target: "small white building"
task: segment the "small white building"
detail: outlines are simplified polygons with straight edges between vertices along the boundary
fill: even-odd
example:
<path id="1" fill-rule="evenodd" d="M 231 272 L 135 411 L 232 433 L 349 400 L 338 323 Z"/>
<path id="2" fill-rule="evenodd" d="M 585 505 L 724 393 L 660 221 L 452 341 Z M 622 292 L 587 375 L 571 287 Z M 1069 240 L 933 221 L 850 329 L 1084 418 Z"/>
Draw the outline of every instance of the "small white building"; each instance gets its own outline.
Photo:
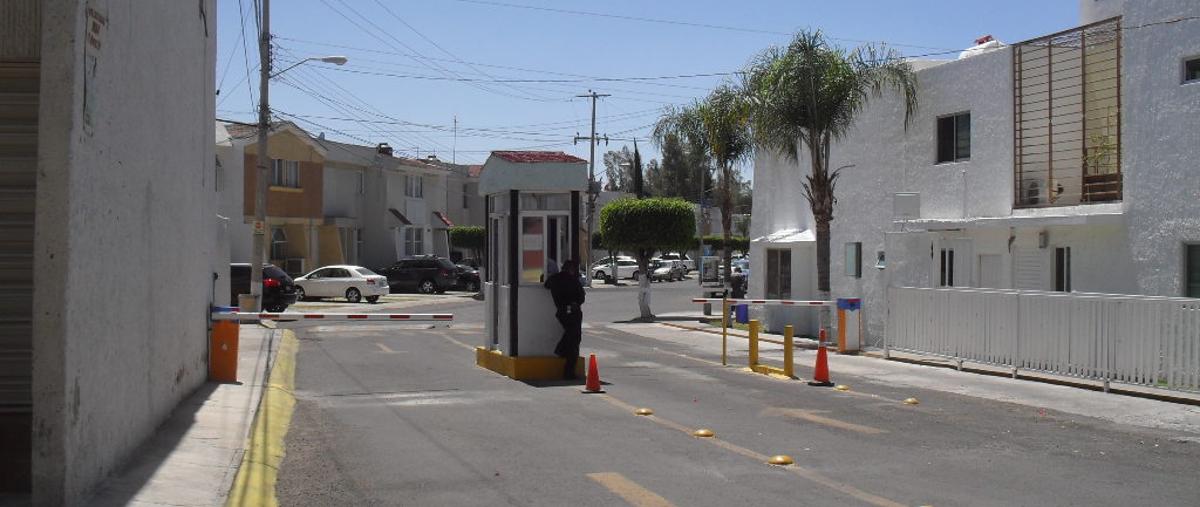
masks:
<path id="1" fill-rule="evenodd" d="M 1200 297 L 1200 56 L 1200 22 L 1172 20 L 1200 17 L 1200 3 L 1188 0 L 1140 2 L 1081 0 L 1081 27 L 1012 45 L 990 44 L 953 61 L 915 62 L 920 107 L 907 130 L 901 98 L 886 93 L 861 113 L 850 135 L 832 148 L 832 168 L 849 165 L 839 181 L 831 244 L 831 288 L 835 297 L 864 297 L 869 342 L 877 341 L 885 331 L 887 287 L 975 287 Z M 755 162 L 751 297 L 815 297 L 816 271 L 812 216 L 800 191 L 800 179 L 810 169 L 761 152 Z"/>

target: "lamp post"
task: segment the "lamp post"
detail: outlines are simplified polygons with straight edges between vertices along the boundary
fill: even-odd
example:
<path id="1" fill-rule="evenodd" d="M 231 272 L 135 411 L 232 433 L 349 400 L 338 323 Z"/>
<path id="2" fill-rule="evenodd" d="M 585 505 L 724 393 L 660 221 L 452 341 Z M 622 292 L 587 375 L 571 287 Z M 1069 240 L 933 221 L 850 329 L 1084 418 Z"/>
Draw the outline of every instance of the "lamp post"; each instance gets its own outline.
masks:
<path id="1" fill-rule="evenodd" d="M 260 57 L 260 97 L 257 148 L 257 168 L 255 196 L 255 220 L 252 228 L 253 234 L 250 287 L 251 291 L 249 308 L 243 308 L 243 311 L 262 312 L 262 273 L 263 263 L 267 261 L 266 240 L 265 236 L 268 228 L 266 222 L 266 201 L 270 161 L 268 151 L 268 133 L 270 124 L 269 93 L 269 80 L 309 61 L 319 61 L 340 65 L 346 64 L 347 58 L 343 56 L 334 56 L 306 58 L 276 73 L 272 73 L 272 64 L 270 50 L 269 0 L 264 0 L 262 4 L 261 29 L 259 41 Z"/>

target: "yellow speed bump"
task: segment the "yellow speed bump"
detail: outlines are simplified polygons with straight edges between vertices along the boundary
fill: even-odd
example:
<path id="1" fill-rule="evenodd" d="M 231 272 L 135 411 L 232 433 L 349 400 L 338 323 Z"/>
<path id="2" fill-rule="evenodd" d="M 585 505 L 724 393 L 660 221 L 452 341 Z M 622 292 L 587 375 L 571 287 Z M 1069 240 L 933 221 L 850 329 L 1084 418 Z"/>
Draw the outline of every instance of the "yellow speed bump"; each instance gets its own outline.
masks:
<path id="1" fill-rule="evenodd" d="M 914 397 L 911 397 L 904 400 L 903 403 L 907 405 L 917 405 L 920 403 L 918 399 Z"/>
<path id="2" fill-rule="evenodd" d="M 653 410 L 648 408 L 638 408 L 633 412 L 637 415 L 642 416 L 648 416 L 654 414 Z"/>
<path id="3" fill-rule="evenodd" d="M 708 429 L 701 428 L 696 430 L 692 434 L 693 436 L 703 438 L 710 438 L 714 436 L 714 432 L 712 430 Z"/>
<path id="4" fill-rule="evenodd" d="M 839 384 L 834 387 L 835 390 L 842 391 L 849 391 L 850 387 L 846 385 L 842 384 Z"/>
<path id="5" fill-rule="evenodd" d="M 771 457 L 770 457 L 767 463 L 773 465 L 781 466 L 785 466 L 794 464 L 793 458 L 787 455 L 776 455 Z"/>

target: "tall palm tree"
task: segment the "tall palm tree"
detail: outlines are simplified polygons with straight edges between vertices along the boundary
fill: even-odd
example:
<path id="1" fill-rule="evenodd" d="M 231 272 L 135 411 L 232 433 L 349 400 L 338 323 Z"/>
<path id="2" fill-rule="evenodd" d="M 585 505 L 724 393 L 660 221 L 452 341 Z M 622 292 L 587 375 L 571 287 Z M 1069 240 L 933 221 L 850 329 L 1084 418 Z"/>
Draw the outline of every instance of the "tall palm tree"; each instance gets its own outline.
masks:
<path id="1" fill-rule="evenodd" d="M 880 98 L 886 89 L 902 95 L 905 108 L 905 129 L 909 126 L 917 107 L 916 79 L 910 64 L 894 51 L 881 46 L 867 45 L 848 52 L 830 44 L 820 31 L 800 31 L 786 47 L 772 47 L 757 56 L 743 74 L 743 87 L 747 93 L 756 143 L 760 148 L 774 150 L 797 164 L 806 153 L 811 171 L 804 177 L 803 192 L 810 205 L 816 224 L 818 288 L 820 298 L 827 301 L 830 296 L 830 223 L 834 219 L 835 191 L 841 169 L 830 169 L 831 142 L 844 139 L 851 129 L 857 116 L 871 99 Z M 821 328 L 829 324 L 829 308 L 821 307 Z"/>
<path id="2" fill-rule="evenodd" d="M 653 135 L 657 144 L 661 146 L 670 135 L 684 140 L 696 149 L 703 149 L 717 166 L 719 171 L 717 195 L 721 211 L 723 238 L 722 258 L 725 266 L 730 266 L 732 253 L 730 249 L 732 230 L 734 172 L 737 164 L 749 158 L 753 152 L 754 144 L 750 129 L 749 103 L 745 99 L 747 95 L 737 84 L 722 83 L 703 100 L 681 107 L 669 107 L 656 124 Z"/>

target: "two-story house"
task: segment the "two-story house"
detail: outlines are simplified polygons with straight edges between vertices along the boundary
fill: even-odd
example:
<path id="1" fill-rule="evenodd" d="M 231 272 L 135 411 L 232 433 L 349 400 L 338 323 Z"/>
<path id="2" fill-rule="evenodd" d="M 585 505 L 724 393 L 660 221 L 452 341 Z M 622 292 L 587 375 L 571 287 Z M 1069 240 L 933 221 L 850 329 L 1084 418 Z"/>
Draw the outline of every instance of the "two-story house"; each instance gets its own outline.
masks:
<path id="1" fill-rule="evenodd" d="M 970 287 L 1200 297 L 1200 88 L 1200 23 L 1185 20 L 1200 16 L 1200 3 L 1183 0 L 1151 2 L 1081 0 L 1082 26 L 1011 45 L 984 42 L 952 61 L 915 61 L 920 107 L 907 130 L 900 98 L 889 94 L 871 102 L 860 114 L 850 134 L 832 147 L 832 167 L 848 166 L 839 181 L 832 235 L 831 289 L 836 297 L 864 297 L 868 335 L 877 341 L 885 327 L 888 287 Z M 752 297 L 809 299 L 816 295 L 815 241 L 812 217 L 800 192 L 800 178 L 810 169 L 762 152 L 755 159 L 755 208 L 752 226 Z M 779 324 L 804 317 L 767 313 Z"/>

